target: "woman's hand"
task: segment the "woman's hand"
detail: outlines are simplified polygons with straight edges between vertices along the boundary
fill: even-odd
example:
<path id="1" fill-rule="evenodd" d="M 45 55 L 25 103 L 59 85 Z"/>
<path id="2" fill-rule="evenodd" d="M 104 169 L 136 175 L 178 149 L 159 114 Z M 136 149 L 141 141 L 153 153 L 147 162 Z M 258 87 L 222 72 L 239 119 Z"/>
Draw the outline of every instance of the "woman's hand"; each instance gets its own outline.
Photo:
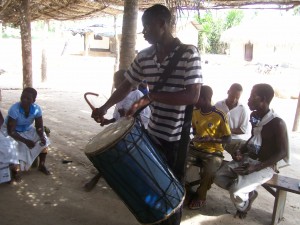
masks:
<path id="1" fill-rule="evenodd" d="M 40 137 L 40 146 L 45 146 L 46 144 L 46 139 L 44 135 Z"/>
<path id="2" fill-rule="evenodd" d="M 28 148 L 30 149 L 34 148 L 35 144 L 36 143 L 31 140 L 26 139 L 24 143 L 25 143 Z"/>

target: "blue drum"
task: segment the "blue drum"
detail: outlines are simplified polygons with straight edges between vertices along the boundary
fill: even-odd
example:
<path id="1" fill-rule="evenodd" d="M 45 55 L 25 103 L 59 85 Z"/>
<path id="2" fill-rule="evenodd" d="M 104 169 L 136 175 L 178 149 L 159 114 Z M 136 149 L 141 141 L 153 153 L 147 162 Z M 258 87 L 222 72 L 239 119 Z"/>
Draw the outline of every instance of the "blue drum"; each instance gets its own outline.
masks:
<path id="1" fill-rule="evenodd" d="M 107 127 L 100 133 L 90 140 L 85 149 L 85 154 L 93 164 L 103 175 L 106 181 L 126 205 L 140 223 L 145 224 L 153 224 L 158 223 L 166 219 L 178 209 L 183 203 L 185 192 L 184 188 L 172 173 L 155 149 L 146 134 L 141 128 L 134 118 L 123 118 Z"/>

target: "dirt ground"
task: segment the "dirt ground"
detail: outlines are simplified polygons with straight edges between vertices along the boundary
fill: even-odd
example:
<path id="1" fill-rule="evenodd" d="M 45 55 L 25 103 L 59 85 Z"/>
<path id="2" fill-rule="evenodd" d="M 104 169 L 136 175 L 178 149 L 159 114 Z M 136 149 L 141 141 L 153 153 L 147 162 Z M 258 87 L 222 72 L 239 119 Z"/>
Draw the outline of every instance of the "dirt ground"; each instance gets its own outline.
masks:
<path id="1" fill-rule="evenodd" d="M 0 225 L 19 225 L 23 224 L 36 225 L 132 225 L 139 224 L 135 218 L 119 198 L 102 178 L 92 192 L 85 192 L 82 185 L 97 172 L 84 153 L 85 146 L 90 139 L 103 129 L 90 118 L 91 110 L 84 100 L 83 96 L 85 92 L 92 91 L 100 94 L 99 97 L 91 100 L 94 105 L 99 106 L 109 95 L 111 87 L 112 71 L 114 61 L 110 57 L 102 58 L 71 56 L 57 59 L 49 58 L 49 66 L 48 81 L 41 84 L 35 76 L 34 85 L 38 90 L 37 102 L 43 109 L 44 124 L 51 129 L 51 147 L 47 160 L 47 164 L 52 173 L 49 177 L 33 169 L 23 174 L 23 184 L 0 184 Z M 259 195 L 246 219 L 242 220 L 232 218 L 235 211 L 231 203 L 227 192 L 213 185 L 208 194 L 207 205 L 203 210 L 191 210 L 184 208 L 181 225 L 216 225 L 220 224 L 229 225 L 245 224 L 250 225 L 258 224 L 267 225 L 271 223 L 271 219 L 274 200 L 273 196 L 260 186 L 258 189 Z M 210 61 L 208 65 L 203 65 L 205 83 L 212 86 L 215 91 L 214 100 L 225 98 L 228 87 L 233 82 L 240 82 L 244 87 L 243 101 L 246 103 L 252 84 L 264 81 L 267 77 L 247 75 L 253 74 L 253 67 L 244 71 L 231 69 L 234 68 L 241 68 L 240 64 L 230 68 Z M 291 132 L 293 124 L 297 100 L 289 98 L 274 98 L 272 106 L 286 121 L 290 134 L 292 165 L 283 169 L 280 173 L 299 179 L 300 159 L 300 132 Z M 0 65 L 7 73 L 0 75 L 0 86 L 2 93 L 1 111 L 5 116 L 10 105 L 19 99 L 21 91 L 22 78 L 11 60 Z M 282 225 L 300 225 L 300 195 L 288 193 Z M 279 80 L 267 78 L 272 82 L 280 82 L 279 88 L 284 86 L 288 79 Z M 291 86 L 299 90 L 299 80 L 289 81 L 296 87 Z M 68 160 L 73 161 L 63 165 L 62 160 Z"/>

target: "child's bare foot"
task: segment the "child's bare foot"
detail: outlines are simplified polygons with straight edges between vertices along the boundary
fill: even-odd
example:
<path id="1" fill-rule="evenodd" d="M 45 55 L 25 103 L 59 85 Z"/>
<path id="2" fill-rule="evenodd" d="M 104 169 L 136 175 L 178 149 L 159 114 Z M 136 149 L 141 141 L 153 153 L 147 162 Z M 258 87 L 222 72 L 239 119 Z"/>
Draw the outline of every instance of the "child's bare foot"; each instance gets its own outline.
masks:
<path id="1" fill-rule="evenodd" d="M 12 178 L 11 182 L 21 183 L 22 182 L 22 178 L 19 171 L 14 170 L 10 171 L 12 172 Z"/>
<path id="2" fill-rule="evenodd" d="M 237 210 L 237 211 L 234 217 L 235 219 L 237 217 L 241 219 L 245 219 L 247 215 L 247 213 L 245 210 L 244 212 L 242 211 Z"/>
<path id="3" fill-rule="evenodd" d="M 51 174 L 49 170 L 44 166 L 46 165 L 40 165 L 38 168 L 38 170 L 45 174 L 46 175 L 50 175 Z"/>

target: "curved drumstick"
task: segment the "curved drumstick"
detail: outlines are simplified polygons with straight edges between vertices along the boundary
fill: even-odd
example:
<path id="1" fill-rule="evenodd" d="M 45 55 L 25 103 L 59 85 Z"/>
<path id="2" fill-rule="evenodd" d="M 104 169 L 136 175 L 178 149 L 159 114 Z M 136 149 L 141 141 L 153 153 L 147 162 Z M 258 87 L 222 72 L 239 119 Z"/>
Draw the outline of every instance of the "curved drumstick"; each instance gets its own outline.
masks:
<path id="1" fill-rule="evenodd" d="M 87 95 L 89 95 L 100 96 L 98 94 L 90 92 L 86 92 L 84 95 L 84 97 L 87 103 L 91 108 L 93 111 L 95 108 L 90 102 L 87 97 Z"/>

